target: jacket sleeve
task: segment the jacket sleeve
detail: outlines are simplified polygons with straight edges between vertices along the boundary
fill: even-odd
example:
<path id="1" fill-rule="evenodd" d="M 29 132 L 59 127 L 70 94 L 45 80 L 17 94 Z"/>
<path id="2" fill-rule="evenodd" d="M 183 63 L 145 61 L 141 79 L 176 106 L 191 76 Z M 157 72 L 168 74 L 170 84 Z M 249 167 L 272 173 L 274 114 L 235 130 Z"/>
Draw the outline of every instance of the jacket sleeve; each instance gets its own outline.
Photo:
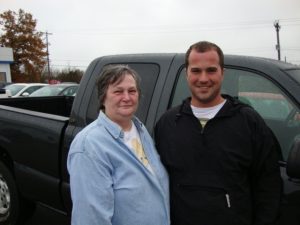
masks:
<path id="1" fill-rule="evenodd" d="M 282 194 L 282 182 L 280 172 L 279 160 L 282 158 L 280 146 L 274 134 L 259 115 L 256 115 L 256 120 L 253 132 L 252 141 L 253 141 L 254 151 L 253 157 L 254 157 L 252 168 L 251 179 L 252 193 L 253 199 L 254 225 L 275 225 L 278 220 L 280 209 Z"/>
<path id="2" fill-rule="evenodd" d="M 166 169 L 168 169 L 166 164 L 165 159 L 163 148 L 163 144 L 167 144 L 166 143 L 166 141 L 167 141 L 164 136 L 166 127 L 168 127 L 169 126 L 165 124 L 166 122 L 164 117 L 161 117 L 159 121 L 156 124 L 154 128 L 154 140 L 156 149 L 160 157 L 161 162 L 163 163 Z M 164 140 L 164 143 L 162 141 L 160 140 Z"/>
<path id="3" fill-rule="evenodd" d="M 154 140 L 157 151 L 160 156 L 162 154 L 161 149 L 160 141 L 162 136 L 161 136 L 163 133 L 162 129 L 165 127 L 160 124 L 164 123 L 163 117 L 161 117 L 155 125 L 154 128 Z"/>
<path id="4" fill-rule="evenodd" d="M 84 224 L 95 225 L 99 224 L 106 225 L 112 225 L 111 220 L 114 208 L 114 197 L 112 185 L 112 179 L 110 173 L 110 167 L 106 160 L 105 155 L 101 160 L 91 155 L 83 149 L 95 148 L 93 144 L 78 139 L 71 147 L 72 153 L 68 157 L 68 168 L 70 176 L 71 196 L 73 205 L 71 221 L 72 225 L 80 225 Z"/>

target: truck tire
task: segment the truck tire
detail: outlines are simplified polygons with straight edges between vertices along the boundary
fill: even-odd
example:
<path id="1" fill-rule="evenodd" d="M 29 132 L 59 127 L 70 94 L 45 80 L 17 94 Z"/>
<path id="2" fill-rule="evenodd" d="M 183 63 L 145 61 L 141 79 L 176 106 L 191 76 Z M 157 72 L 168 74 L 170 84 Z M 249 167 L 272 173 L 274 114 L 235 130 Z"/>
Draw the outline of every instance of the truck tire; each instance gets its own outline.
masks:
<path id="1" fill-rule="evenodd" d="M 16 225 L 20 214 L 20 203 L 19 196 L 16 184 L 14 178 L 12 174 L 5 164 L 0 161 L 0 225 Z"/>

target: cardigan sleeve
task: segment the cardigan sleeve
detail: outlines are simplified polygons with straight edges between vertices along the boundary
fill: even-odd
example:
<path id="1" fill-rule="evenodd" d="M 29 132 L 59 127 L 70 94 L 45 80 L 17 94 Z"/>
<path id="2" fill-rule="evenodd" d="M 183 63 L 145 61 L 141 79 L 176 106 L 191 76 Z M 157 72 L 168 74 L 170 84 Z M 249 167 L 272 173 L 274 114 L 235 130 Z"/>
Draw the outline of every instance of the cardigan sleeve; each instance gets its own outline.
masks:
<path id="1" fill-rule="evenodd" d="M 88 151 L 84 151 L 84 148 L 96 148 L 93 144 L 78 139 L 71 147 L 73 153 L 68 156 L 68 168 L 70 175 L 71 196 L 73 204 L 71 225 L 76 225 L 87 224 L 91 225 L 95 224 L 110 225 L 114 210 L 114 200 L 113 183 L 111 175 L 111 171 L 109 163 L 104 156 L 100 159 L 94 156 L 90 155 Z"/>

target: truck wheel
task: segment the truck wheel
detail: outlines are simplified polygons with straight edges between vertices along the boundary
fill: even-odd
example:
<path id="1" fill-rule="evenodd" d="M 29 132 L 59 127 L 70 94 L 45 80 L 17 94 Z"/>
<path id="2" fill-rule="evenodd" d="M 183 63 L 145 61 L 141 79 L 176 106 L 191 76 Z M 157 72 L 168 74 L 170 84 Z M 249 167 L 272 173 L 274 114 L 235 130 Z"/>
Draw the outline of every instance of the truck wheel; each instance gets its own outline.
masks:
<path id="1" fill-rule="evenodd" d="M 12 175 L 9 169 L 0 161 L 0 225 L 8 224 L 10 225 L 14 225 L 16 224 L 19 217 L 20 207 L 19 195 L 17 189 L 16 184 Z"/>

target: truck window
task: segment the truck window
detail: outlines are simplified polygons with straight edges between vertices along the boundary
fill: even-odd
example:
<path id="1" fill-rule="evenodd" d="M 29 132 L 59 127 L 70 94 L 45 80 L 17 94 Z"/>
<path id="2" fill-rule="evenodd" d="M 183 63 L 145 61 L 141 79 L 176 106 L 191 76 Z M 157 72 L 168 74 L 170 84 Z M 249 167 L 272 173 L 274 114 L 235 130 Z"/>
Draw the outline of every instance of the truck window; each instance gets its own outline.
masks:
<path id="1" fill-rule="evenodd" d="M 299 135 L 300 124 L 299 109 L 280 88 L 276 83 L 259 74 L 252 72 L 235 69 L 227 69 L 225 76 L 229 77 L 234 76 L 237 81 L 237 92 L 236 94 L 240 100 L 252 106 L 264 119 L 268 125 L 273 131 L 281 146 L 284 160 L 286 160 L 295 137 Z"/>
<path id="2" fill-rule="evenodd" d="M 260 74 L 243 70 L 227 68 L 224 75 L 224 79 L 222 87 L 222 93 L 223 93 L 238 97 L 242 101 L 250 105 L 260 114 L 271 129 L 272 129 L 280 144 L 282 149 L 283 159 L 286 160 L 294 140 L 300 133 L 300 110 L 278 86 L 278 85 Z M 172 99 L 170 105 L 172 107 L 181 103 L 183 99 L 190 95 L 185 76 L 185 70 L 182 69 L 178 77 L 176 85 L 173 91 Z"/>
<path id="3" fill-rule="evenodd" d="M 141 93 L 142 95 L 139 102 L 139 106 L 136 115 L 144 124 L 147 117 L 147 115 L 155 85 L 156 84 L 159 73 L 159 66 L 156 64 L 134 63 L 121 63 L 123 64 L 127 64 L 139 74 L 141 78 Z M 97 89 L 95 84 L 88 108 L 86 121 L 89 123 L 96 119 L 98 115 L 98 109 L 99 105 L 97 95 Z"/>

